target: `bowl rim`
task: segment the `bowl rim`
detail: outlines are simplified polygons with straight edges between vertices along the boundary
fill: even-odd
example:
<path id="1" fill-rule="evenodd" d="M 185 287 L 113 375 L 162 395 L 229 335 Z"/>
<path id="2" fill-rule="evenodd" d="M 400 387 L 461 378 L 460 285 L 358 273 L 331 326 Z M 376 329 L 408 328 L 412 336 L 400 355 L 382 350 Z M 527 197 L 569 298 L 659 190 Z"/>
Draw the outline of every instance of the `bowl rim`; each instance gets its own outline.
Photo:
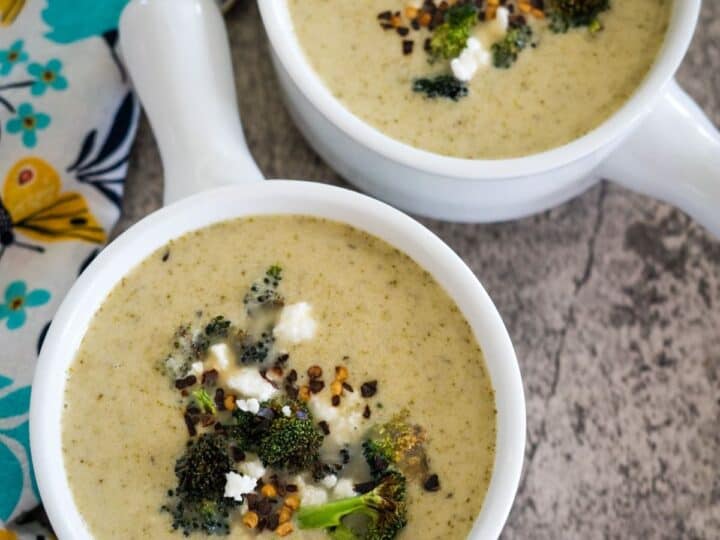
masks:
<path id="1" fill-rule="evenodd" d="M 508 179 L 543 174 L 582 159 L 619 139 L 630 128 L 635 126 L 653 107 L 678 68 L 690 44 L 700 11 L 701 0 L 674 0 L 669 24 L 664 41 L 650 70 L 633 94 L 619 109 L 598 126 L 584 135 L 564 145 L 527 156 L 507 159 L 467 159 L 446 156 L 417 148 L 386 135 L 354 114 L 334 96 L 311 65 L 304 53 L 293 28 L 287 0 L 270 0 L 257 3 L 272 49 L 296 86 L 311 104 L 333 124 L 353 140 L 387 159 L 419 171 L 436 175 L 439 183 L 444 179 L 460 179 L 479 182 L 487 180 Z"/>
<path id="2" fill-rule="evenodd" d="M 492 478 L 480 513 L 471 532 L 471 538 L 495 538 L 500 534 L 511 508 L 520 479 L 525 449 L 526 411 L 521 375 L 510 337 L 497 309 L 476 276 L 450 247 L 421 224 L 385 203 L 345 189 L 318 183 L 276 180 L 248 185 L 217 188 L 194 195 L 154 212 L 137 223 L 106 247 L 81 275 L 63 301 L 48 332 L 37 364 L 30 407 L 30 433 L 32 458 L 40 494 L 52 524 L 60 538 L 93 538 L 74 501 L 63 462 L 61 422 L 67 373 L 94 314 L 117 283 L 135 266 L 170 240 L 188 232 L 230 219 L 261 215 L 298 214 L 320 217 L 345 223 L 379 237 L 407 254 L 433 275 L 458 306 L 470 325 L 482 349 L 495 393 L 497 415 L 496 454 Z"/>

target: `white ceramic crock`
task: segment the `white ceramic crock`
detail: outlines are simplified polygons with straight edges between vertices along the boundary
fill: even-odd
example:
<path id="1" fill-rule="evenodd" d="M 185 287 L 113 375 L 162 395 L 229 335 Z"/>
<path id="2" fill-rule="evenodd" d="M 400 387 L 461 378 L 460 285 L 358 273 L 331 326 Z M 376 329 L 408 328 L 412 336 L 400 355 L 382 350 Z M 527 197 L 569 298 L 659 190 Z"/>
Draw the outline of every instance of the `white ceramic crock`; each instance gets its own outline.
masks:
<path id="1" fill-rule="evenodd" d="M 525 404 L 519 369 L 510 339 L 496 308 L 472 272 L 439 238 L 410 218 L 391 207 L 360 194 L 320 184 L 291 181 L 264 182 L 246 147 L 237 112 L 228 46 L 222 19 L 213 0 L 132 0 L 120 20 L 121 41 L 129 69 L 158 139 L 166 175 L 166 201 L 169 205 L 142 220 L 103 250 L 77 281 L 58 310 L 43 347 L 34 380 L 30 416 L 32 458 L 41 496 L 54 529 L 62 540 L 93 538 L 75 505 L 64 467 L 62 448 L 62 416 L 67 372 L 95 312 L 122 277 L 151 253 L 179 235 L 223 220 L 261 214 L 305 214 L 341 221 L 380 237 L 408 254 L 432 274 L 459 305 L 483 349 L 496 394 L 497 416 L 497 451 L 493 475 L 483 507 L 472 529 L 472 539 L 496 539 L 509 513 L 521 473 L 525 440 Z"/>
<path id="2" fill-rule="evenodd" d="M 349 112 L 324 85 L 303 54 L 295 35 L 286 0 L 258 0 L 271 46 L 274 63 L 290 112 L 301 130 L 318 153 L 337 171 L 360 188 L 398 207 L 423 215 L 452 221 L 487 222 L 519 218 L 554 206 L 576 195 L 605 176 L 630 188 L 665 200 L 682 208 L 720 236 L 720 134 L 696 105 L 676 84 L 673 77 L 690 43 L 700 8 L 700 0 L 675 0 L 666 40 L 652 69 L 630 100 L 615 114 L 595 130 L 565 146 L 527 157 L 503 160 L 469 160 L 446 157 L 417 149 L 388 137 Z"/>

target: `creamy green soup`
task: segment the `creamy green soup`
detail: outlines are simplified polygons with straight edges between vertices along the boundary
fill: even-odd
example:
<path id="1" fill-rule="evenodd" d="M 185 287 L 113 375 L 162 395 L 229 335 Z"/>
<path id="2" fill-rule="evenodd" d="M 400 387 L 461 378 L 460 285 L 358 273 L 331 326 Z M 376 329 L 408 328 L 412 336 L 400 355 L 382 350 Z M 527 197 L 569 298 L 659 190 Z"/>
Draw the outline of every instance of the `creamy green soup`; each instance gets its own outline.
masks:
<path id="1" fill-rule="evenodd" d="M 64 462 L 75 502 L 94 536 L 101 539 L 182 538 L 182 530 L 173 530 L 171 515 L 160 508 L 168 504 L 168 491 L 176 488 L 175 466 L 190 437 L 183 414 L 192 389 L 200 387 L 200 373 L 220 366 L 219 358 L 206 358 L 194 385 L 186 389 L 168 379 L 169 351 L 177 351 L 178 327 L 203 328 L 220 314 L 239 328 L 251 328 L 247 293 L 272 264 L 283 266 L 278 289 L 285 302 L 271 353 L 286 380 L 290 369 L 297 371 L 297 387 L 309 386 L 309 367 L 322 368 L 324 388 L 312 393 L 309 404 L 317 422 L 326 412 L 331 433 L 325 437 L 320 455 L 335 455 L 338 448 L 348 449 L 348 465 L 335 473 L 331 484 L 314 486 L 333 500 L 342 481 L 349 485 L 367 480 L 359 445 L 369 430 L 403 410 L 425 431 L 426 472 L 436 474 L 440 485 L 428 485 L 428 478 L 407 478 L 407 524 L 399 538 L 446 539 L 466 537 L 482 505 L 493 468 L 496 431 L 494 395 L 478 342 L 455 304 L 429 274 L 403 253 L 374 237 L 343 224 L 301 216 L 277 216 L 228 221 L 182 236 L 150 256 L 122 279 L 97 311 L 68 373 L 63 419 Z M 251 538 L 257 534 L 243 523 L 247 508 L 238 507 L 230 516 L 230 538 Z M 311 308 L 313 326 L 284 321 L 289 305 Z M 341 405 L 333 406 L 330 393 L 339 365 L 347 370 Z M 290 522 L 290 538 L 327 538 L 325 530 L 299 530 L 295 514 Z M 310 489 L 294 476 L 280 474 L 280 483 L 294 483 L 302 500 L 307 502 Z M 229 385 L 235 370 L 248 369 L 233 362 L 219 375 Z M 275 532 L 266 529 L 259 537 L 277 537 Z M 269 468 L 262 480 L 273 483 Z M 244 471 L 245 461 L 237 462 L 238 471 Z M 214 429 L 197 424 L 198 432 Z"/>
<path id="2" fill-rule="evenodd" d="M 448 156 L 487 159 L 520 157 L 554 148 L 570 142 L 597 127 L 625 103 L 645 77 L 663 41 L 671 9 L 672 0 L 611 0 L 609 9 L 599 14 L 594 24 L 557 32 L 551 28 L 549 11 L 554 1 L 545 0 L 546 14 L 521 13 L 520 7 L 531 2 L 508 1 L 516 14 L 522 14 L 533 35 L 510 68 L 482 67 L 466 85 L 468 95 L 455 101 L 444 98 L 430 98 L 411 89 L 418 78 L 451 72 L 448 58 L 431 63 L 424 47 L 432 32 L 405 16 L 406 8 L 423 4 L 404 0 L 287 0 L 297 36 L 310 62 L 332 93 L 354 114 L 391 137 L 415 147 Z M 503 32 L 497 32 L 495 19 L 476 23 L 470 32 L 491 55 L 493 43 L 501 41 Z M 474 3 L 482 14 L 494 12 L 487 1 Z M 381 14 L 399 14 L 397 21 Z"/>

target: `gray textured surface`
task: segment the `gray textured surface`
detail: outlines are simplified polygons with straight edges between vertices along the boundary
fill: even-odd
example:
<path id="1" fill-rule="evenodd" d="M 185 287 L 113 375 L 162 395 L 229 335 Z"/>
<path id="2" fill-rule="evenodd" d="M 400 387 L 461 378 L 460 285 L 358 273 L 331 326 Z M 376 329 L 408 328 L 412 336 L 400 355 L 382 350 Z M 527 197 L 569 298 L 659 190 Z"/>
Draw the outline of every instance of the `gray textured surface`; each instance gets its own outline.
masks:
<path id="1" fill-rule="evenodd" d="M 528 439 L 525 468 L 519 493 L 504 534 L 505 538 L 720 538 L 720 245 L 688 218 L 671 207 L 605 183 L 557 209 L 518 222 L 488 226 L 459 225 L 422 220 L 464 258 L 485 285 L 505 319 L 517 351 L 525 383 L 528 411 Z M 231 12 L 229 23 L 241 110 L 249 144 L 263 172 L 270 177 L 307 178 L 345 185 L 307 146 L 283 109 L 268 61 L 266 44 L 255 5 L 249 1 Z M 705 0 L 701 24 L 678 78 L 716 123 L 720 125 L 720 1 Z M 143 122 L 133 156 L 121 229 L 160 205 L 161 170 L 152 136 Z"/>

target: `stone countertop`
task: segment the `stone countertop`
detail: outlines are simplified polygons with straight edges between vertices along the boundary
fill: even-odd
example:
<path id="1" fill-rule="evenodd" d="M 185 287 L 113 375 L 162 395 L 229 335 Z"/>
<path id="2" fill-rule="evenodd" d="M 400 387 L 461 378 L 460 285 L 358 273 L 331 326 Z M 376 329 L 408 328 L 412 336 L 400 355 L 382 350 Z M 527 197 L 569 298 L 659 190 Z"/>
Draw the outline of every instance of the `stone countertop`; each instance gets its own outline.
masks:
<path id="1" fill-rule="evenodd" d="M 514 343 L 524 378 L 528 418 L 526 461 L 518 495 L 503 536 L 507 538 L 559 539 L 564 538 L 720 538 L 720 244 L 687 216 L 669 206 L 605 182 L 564 205 L 531 218 L 497 225 L 461 225 L 421 219 L 466 261 L 484 284 L 505 320 Z M 263 172 L 269 177 L 312 179 L 348 186 L 308 147 L 283 108 L 268 58 L 268 50 L 255 2 L 243 2 L 232 11 L 228 20 L 241 110 L 248 142 Z M 718 125 L 720 121 L 720 1 L 705 0 L 701 24 L 679 74 L 680 81 Z M 161 166 L 148 124 L 143 120 L 132 158 L 120 231 L 159 206 L 161 198 Z"/>

